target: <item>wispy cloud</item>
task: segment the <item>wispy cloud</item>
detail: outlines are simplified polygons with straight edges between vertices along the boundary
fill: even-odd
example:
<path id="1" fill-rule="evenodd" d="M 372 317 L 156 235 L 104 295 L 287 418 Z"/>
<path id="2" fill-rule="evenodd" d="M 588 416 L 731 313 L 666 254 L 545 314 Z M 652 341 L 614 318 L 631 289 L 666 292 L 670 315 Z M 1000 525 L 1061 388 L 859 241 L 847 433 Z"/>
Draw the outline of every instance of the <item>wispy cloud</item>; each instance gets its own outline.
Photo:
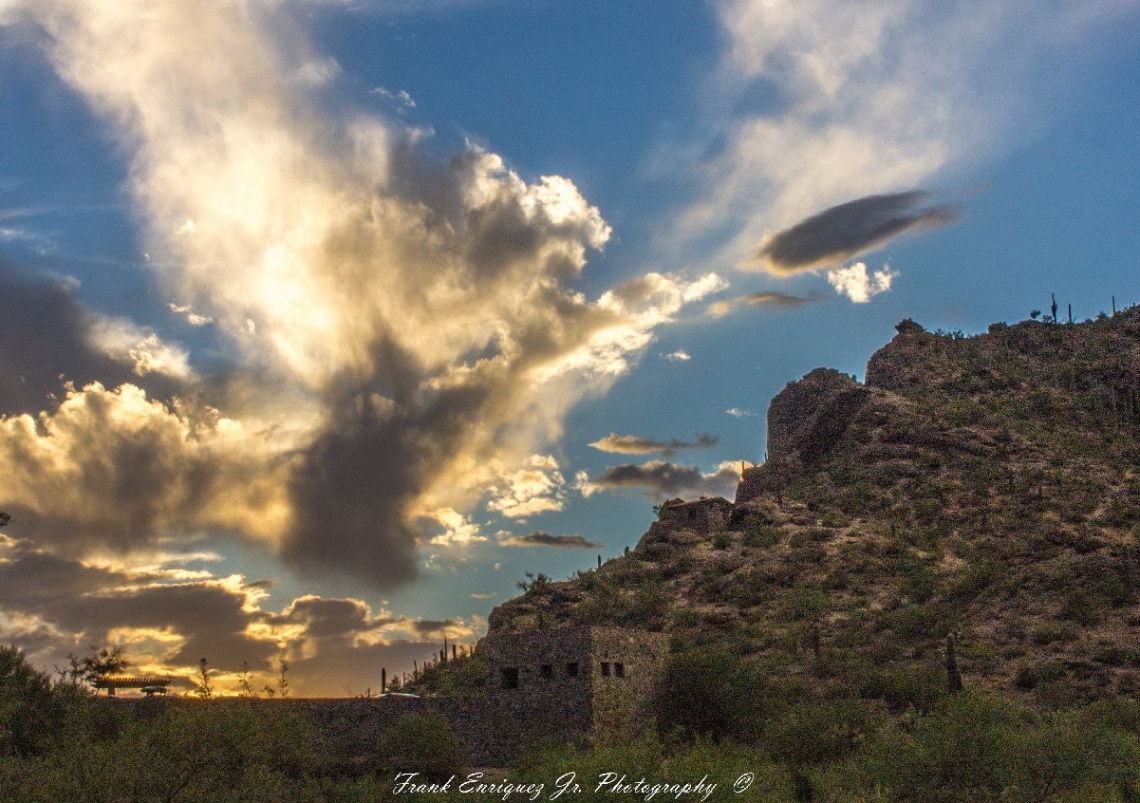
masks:
<path id="1" fill-rule="evenodd" d="M 651 461 L 642 465 L 629 464 L 608 467 L 602 475 L 591 480 L 584 476 L 579 477 L 576 486 L 585 497 L 603 491 L 616 492 L 631 491 L 658 499 L 677 496 L 687 497 L 717 495 L 732 496 L 741 476 L 739 462 L 723 462 L 713 473 L 705 474 L 697 466 L 683 466 L 663 461 Z"/>
<path id="2" fill-rule="evenodd" d="M 724 244 L 711 264 L 731 264 L 757 252 L 767 232 L 786 230 L 820 211 L 870 196 L 897 197 L 901 191 L 939 181 L 946 173 L 992 157 L 1033 133 L 1068 77 L 1078 74 L 1088 46 L 1106 27 L 1137 14 L 1135 4 L 1118 0 L 1092 0 L 1082 3 L 1046 0 L 1029 13 L 1005 0 L 978 0 L 933 6 L 914 0 L 727 0 L 716 5 L 727 42 L 720 68 L 712 74 L 706 93 L 708 126 L 703 141 L 676 143 L 676 151 L 664 147 L 657 162 L 662 170 L 675 169 L 678 153 L 684 153 L 702 190 L 670 231 L 676 246 L 704 242 L 715 232 Z M 830 247 L 806 261 L 803 255 L 780 256 L 770 267 L 811 264 L 835 251 Z M 1074 66 L 1073 70 L 1056 71 L 1058 62 Z M 762 110 L 746 99 L 763 97 Z M 691 158 L 701 152 L 712 154 L 705 160 Z"/>
<path id="3" fill-rule="evenodd" d="M 524 547 L 541 546 L 560 548 L 591 549 L 603 547 L 602 543 L 591 541 L 579 534 L 569 535 L 554 535 L 540 531 L 528 535 L 514 536 L 504 539 L 501 543 L 508 546 Z"/>
<path id="4" fill-rule="evenodd" d="M 758 308 L 769 308 L 789 310 L 797 309 L 809 304 L 817 303 L 829 297 L 825 294 L 813 291 L 806 296 L 796 296 L 773 291 L 760 291 L 715 302 L 709 305 L 708 313 L 715 317 L 723 317 L 739 307 L 746 306 Z"/>
<path id="5" fill-rule="evenodd" d="M 719 440 L 710 434 L 698 434 L 696 440 L 692 442 L 686 442 L 675 439 L 665 442 L 635 436 L 611 434 L 588 445 L 603 452 L 627 454 L 646 454 L 656 452 L 660 452 L 667 457 L 674 455 L 678 450 L 697 448 L 713 448 Z"/>

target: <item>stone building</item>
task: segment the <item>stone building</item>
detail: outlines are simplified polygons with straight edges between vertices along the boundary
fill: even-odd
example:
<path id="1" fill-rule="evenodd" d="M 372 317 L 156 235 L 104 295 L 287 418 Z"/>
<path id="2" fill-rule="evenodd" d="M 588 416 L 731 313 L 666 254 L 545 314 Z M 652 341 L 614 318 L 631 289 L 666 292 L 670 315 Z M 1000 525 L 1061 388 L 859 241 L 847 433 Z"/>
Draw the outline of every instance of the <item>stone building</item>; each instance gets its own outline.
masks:
<path id="1" fill-rule="evenodd" d="M 654 703 L 668 655 L 668 635 L 609 627 L 575 627 L 488 635 L 484 644 L 489 666 L 486 691 L 482 698 L 438 701 L 473 758 L 493 764 L 508 762 L 530 747 L 547 740 L 578 736 L 592 740 L 625 732 L 637 732 L 652 725 Z"/>

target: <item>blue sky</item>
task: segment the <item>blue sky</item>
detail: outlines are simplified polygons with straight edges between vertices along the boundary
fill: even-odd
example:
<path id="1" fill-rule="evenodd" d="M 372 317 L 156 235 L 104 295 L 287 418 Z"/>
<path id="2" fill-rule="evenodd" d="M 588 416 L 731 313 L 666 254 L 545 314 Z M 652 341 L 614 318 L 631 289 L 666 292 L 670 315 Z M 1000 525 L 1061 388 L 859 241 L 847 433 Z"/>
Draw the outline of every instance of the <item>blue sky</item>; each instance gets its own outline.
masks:
<path id="1" fill-rule="evenodd" d="M 911 0 L 659 2 L 225 0 L 197 5 L 158 0 L 0 0 L 0 469 L 0 506 L 14 517 L 0 544 L 0 633 L 47 667 L 94 644 L 122 643 L 138 669 L 190 675 L 203 654 L 230 680 L 244 661 L 266 678 L 287 659 L 300 694 L 359 693 L 450 641 L 472 644 L 527 571 L 563 578 L 635 544 L 665 497 L 732 494 L 741 461 L 763 461 L 767 402 L 788 382 L 821 365 L 858 375 L 900 319 L 967 334 L 1049 308 L 1050 294 L 1078 320 L 1140 301 L 1135 272 L 1140 204 L 1140 2 L 1032 3 L 971 0 L 934 6 Z"/>

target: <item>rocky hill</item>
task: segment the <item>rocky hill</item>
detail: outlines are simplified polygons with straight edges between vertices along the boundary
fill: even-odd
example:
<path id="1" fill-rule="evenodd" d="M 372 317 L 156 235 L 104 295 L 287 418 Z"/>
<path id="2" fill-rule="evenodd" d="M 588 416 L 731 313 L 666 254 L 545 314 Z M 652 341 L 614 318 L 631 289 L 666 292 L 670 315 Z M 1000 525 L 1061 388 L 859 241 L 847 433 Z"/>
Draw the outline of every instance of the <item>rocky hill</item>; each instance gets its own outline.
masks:
<path id="1" fill-rule="evenodd" d="M 768 460 L 745 473 L 734 500 L 669 501 L 632 553 L 564 582 L 535 582 L 525 594 L 496 608 L 489 623 L 495 631 L 599 622 L 668 631 L 678 654 L 724 648 L 762 674 L 773 693 L 804 696 L 879 698 L 902 709 L 946 688 L 949 646 L 965 686 L 1026 695 L 1028 703 L 1071 704 L 1140 690 L 1140 314 L 1135 307 L 1110 317 L 1070 325 L 1028 321 L 975 336 L 926 332 L 911 320 L 899 324 L 897 336 L 869 359 L 864 383 L 832 370 L 816 369 L 775 396 L 768 411 Z"/>

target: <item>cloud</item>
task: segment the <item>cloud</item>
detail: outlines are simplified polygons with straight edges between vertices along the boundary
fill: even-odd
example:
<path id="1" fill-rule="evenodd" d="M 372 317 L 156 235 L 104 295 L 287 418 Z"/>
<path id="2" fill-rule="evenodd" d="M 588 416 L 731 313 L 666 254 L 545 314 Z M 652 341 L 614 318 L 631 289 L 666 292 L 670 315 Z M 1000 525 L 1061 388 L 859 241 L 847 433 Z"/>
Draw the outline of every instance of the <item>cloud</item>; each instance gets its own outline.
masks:
<path id="1" fill-rule="evenodd" d="M 693 448 L 711 448 L 717 444 L 718 438 L 708 434 L 698 434 L 696 442 L 685 442 L 673 439 L 668 442 L 664 442 L 633 436 L 622 436 L 612 433 L 604 438 L 589 444 L 593 448 L 606 452 L 628 454 L 645 454 L 655 452 L 660 452 L 667 457 L 674 455 L 678 450 Z"/>
<path id="2" fill-rule="evenodd" d="M 68 652 L 84 654 L 91 645 L 124 645 L 132 671 L 180 676 L 188 687 L 200 658 L 206 657 L 225 693 L 237 693 L 237 672 L 246 663 L 253 673 L 257 690 L 267 681 L 273 684 L 282 658 L 289 662 L 293 693 L 323 696 L 345 694 L 345 685 L 372 677 L 378 690 L 381 665 L 394 671 L 425 659 L 439 650 L 435 637 L 445 631 L 451 639 L 472 643 L 485 624 L 478 620 L 418 620 L 374 611 L 363 600 L 306 595 L 293 600 L 278 613 L 263 609 L 265 582 L 247 582 L 240 576 L 179 581 L 177 571 L 163 566 L 141 571 L 126 564 L 106 566 L 55 556 L 21 539 L 6 538 L 0 545 L 0 605 L 4 610 L 5 638 L 22 646 L 37 666 L 66 666 Z"/>
<path id="3" fill-rule="evenodd" d="M 858 262 L 850 266 L 829 270 L 826 277 L 839 294 L 848 296 L 855 303 L 866 303 L 874 296 L 889 290 L 893 279 L 897 277 L 897 273 L 890 270 L 888 266 L 874 272 L 873 276 L 868 276 L 865 263 Z"/>
<path id="4" fill-rule="evenodd" d="M 753 412 L 734 407 L 726 410 L 726 413 L 737 418 L 747 417 L 755 415 Z"/>
<path id="5" fill-rule="evenodd" d="M 416 105 L 414 100 L 407 91 L 401 90 L 394 92 L 383 87 L 378 87 L 369 91 L 373 94 L 377 94 L 385 98 L 393 101 L 406 108 L 415 108 Z"/>
<path id="6" fill-rule="evenodd" d="M 749 294 L 715 302 L 709 306 L 708 313 L 715 317 L 722 317 L 740 306 L 751 306 L 759 308 L 797 309 L 806 305 L 816 303 L 827 298 L 826 294 L 814 292 L 802 297 L 771 291 L 760 291 Z"/>
<path id="7" fill-rule="evenodd" d="M 728 496 L 733 494 L 741 476 L 739 462 L 723 462 L 712 474 L 703 474 L 697 466 L 682 466 L 662 461 L 651 461 L 642 465 L 628 464 L 607 468 L 601 476 L 593 480 L 579 481 L 577 487 L 586 497 L 601 491 L 618 492 L 637 488 L 639 494 L 660 499 L 678 496 L 686 497 L 719 495 Z"/>
<path id="8" fill-rule="evenodd" d="M 53 67 L 108 124 L 131 162 L 128 188 L 146 228 L 143 243 L 163 294 L 215 322 L 214 335 L 240 366 L 218 381 L 216 421 L 190 401 L 138 396 L 128 389 L 160 377 L 196 383 L 176 348 L 139 329 L 104 327 L 96 339 L 134 378 L 85 377 L 52 442 L 9 420 L 9 438 L 37 446 L 41 455 L 19 493 L 29 510 L 40 504 L 32 495 L 80 476 L 83 494 L 110 486 L 138 516 L 66 491 L 68 518 L 53 522 L 61 529 L 78 517 L 123 548 L 145 537 L 121 533 L 214 524 L 266 538 L 298 572 L 349 574 L 383 590 L 417 577 L 417 553 L 438 510 L 466 517 L 481 498 L 502 515 L 521 517 L 559 508 L 561 481 L 554 470 L 530 463 L 561 437 L 566 415 L 581 400 L 606 392 L 680 310 L 724 285 L 714 273 L 692 279 L 651 272 L 589 299 L 577 287 L 590 253 L 605 247 L 611 228 L 569 179 L 557 175 L 523 179 L 498 155 L 471 144 L 441 165 L 423 143 L 430 133 L 355 109 L 332 113 L 315 93 L 336 76 L 337 65 L 312 49 L 281 4 L 187 4 L 160 0 L 141 18 L 133 5 L 104 0 L 50 0 L 23 4 L 28 18 L 46 30 Z M 98 401 L 141 417 L 146 460 L 163 469 L 128 493 L 115 483 L 131 475 L 127 417 L 104 436 L 79 430 L 104 420 L 81 412 Z M 229 449 L 234 434 L 217 429 L 223 420 L 240 424 L 250 451 Z M 85 441 L 114 447 L 98 460 L 79 448 Z M 257 445 L 253 432 L 279 432 Z"/>
<path id="9" fill-rule="evenodd" d="M 946 205 L 918 208 L 918 204 L 930 196 L 921 190 L 887 195 L 874 195 L 834 206 L 789 228 L 766 235 L 759 251 L 745 261 L 745 265 L 755 265 L 775 275 L 786 275 L 823 268 L 837 268 L 849 259 L 880 247 L 903 232 L 946 225 L 957 220 L 957 213 Z"/>
<path id="10" fill-rule="evenodd" d="M 691 359 L 691 356 L 683 350 L 679 350 L 663 356 L 664 358 L 670 361 L 676 362 L 687 361 Z"/>
<path id="11" fill-rule="evenodd" d="M 569 535 L 552 535 L 542 531 L 522 536 L 513 536 L 502 541 L 503 545 L 520 547 L 543 546 L 562 548 L 592 549 L 604 546 L 604 544 L 588 540 L 579 534 Z"/>
<path id="12" fill-rule="evenodd" d="M 486 509 L 499 512 L 503 515 L 512 518 L 523 518 L 544 512 L 562 510 L 565 496 L 563 489 L 566 483 L 554 457 L 537 455 L 531 458 L 529 467 L 504 476 L 502 485 L 492 486 L 489 490 L 493 497 Z"/>
<path id="13" fill-rule="evenodd" d="M 128 383 L 110 390 L 94 382 L 80 389 L 69 389 L 56 410 L 34 417 L 28 414 L 0 417 L 0 462 L 6 479 L 0 490 L 0 504 L 14 514 L 12 533 L 70 552 L 108 547 L 119 551 L 149 547 L 162 533 L 214 526 L 269 539 L 288 523 L 289 513 L 282 483 L 288 466 L 262 434 L 209 408 L 175 400 L 166 402 L 148 398 L 143 388 Z"/>
<path id="14" fill-rule="evenodd" d="M 446 530 L 443 534 L 433 537 L 430 542 L 434 545 L 456 545 L 487 541 L 487 537 L 482 535 L 479 525 L 472 523 L 469 519 L 450 508 L 443 508 L 434 512 L 434 517 Z"/>
<path id="15" fill-rule="evenodd" d="M 33 277 L 24 274 L 9 262 L 0 258 L 0 375 L 0 415 L 35 413 L 55 407 L 63 397 L 67 382 L 83 385 L 98 380 L 114 387 L 127 381 L 141 386 L 154 396 L 167 399 L 182 388 L 181 378 L 186 375 L 184 357 L 175 350 L 168 362 L 179 367 L 178 376 L 138 369 L 162 361 L 162 350 L 157 340 L 148 344 L 149 332 L 137 329 L 114 345 L 107 334 L 112 325 L 105 319 L 83 308 L 75 297 L 77 288 L 74 281 L 50 277 Z M 137 346 L 136 357 L 129 355 Z"/>
<path id="16" fill-rule="evenodd" d="M 1033 134 L 1059 95 L 1081 72 L 1082 62 L 1108 26 L 1136 16 L 1136 5 L 1118 0 L 1094 0 L 1079 4 L 1050 0 L 1037 5 L 1032 16 L 1004 0 L 971 0 L 934 7 L 915 0 L 727 0 L 716 5 L 726 42 L 719 69 L 711 71 L 704 98 L 706 127 L 701 139 L 662 146 L 655 163 L 660 171 L 675 170 L 683 153 L 700 190 L 670 231 L 677 248 L 708 241 L 710 234 L 719 234 L 724 245 L 710 263 L 734 263 L 757 250 L 766 233 L 789 229 L 820 210 L 869 196 L 891 196 L 991 158 Z M 796 255 L 772 265 L 803 264 L 804 256 Z"/>
<path id="17" fill-rule="evenodd" d="M 189 305 L 178 305 L 172 302 L 168 304 L 171 311 L 177 315 L 184 316 L 186 321 L 192 326 L 203 326 L 214 322 L 213 318 L 195 313 Z"/>

